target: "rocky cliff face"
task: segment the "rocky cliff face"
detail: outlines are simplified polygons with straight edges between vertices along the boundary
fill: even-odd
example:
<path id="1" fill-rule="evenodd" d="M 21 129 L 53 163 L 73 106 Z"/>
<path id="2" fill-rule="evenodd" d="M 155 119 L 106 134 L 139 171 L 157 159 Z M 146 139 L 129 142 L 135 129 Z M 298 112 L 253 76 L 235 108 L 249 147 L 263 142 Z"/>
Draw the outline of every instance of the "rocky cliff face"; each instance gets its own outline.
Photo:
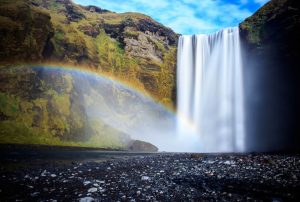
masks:
<path id="1" fill-rule="evenodd" d="M 299 1 L 293 0 L 271 0 L 253 15 L 240 24 L 241 36 L 244 48 L 245 80 L 247 101 L 248 131 L 247 137 L 251 144 L 249 150 L 299 150 L 299 137 L 300 133 L 299 122 L 299 110 L 300 96 L 299 92 L 300 80 L 300 70 L 299 63 L 300 43 L 299 39 L 300 33 L 300 8 Z"/>
<path id="2" fill-rule="evenodd" d="M 92 104 L 99 96 L 92 96 L 91 91 L 97 92 L 98 85 L 93 80 L 81 79 L 67 71 L 60 70 L 60 71 L 43 68 L 32 68 L 25 66 L 23 67 L 6 67 L 0 68 L 0 143 L 44 144 L 51 145 L 76 146 L 92 147 L 116 149 L 126 149 L 128 144 L 131 140 L 129 136 L 106 124 L 100 119 L 88 116 L 87 109 L 87 101 Z M 82 83 L 77 86 L 76 83 Z"/>
<path id="3" fill-rule="evenodd" d="M 0 0 L 0 64 L 33 63 L 54 63 L 83 66 L 112 75 L 147 92 L 157 100 L 169 106 L 173 106 L 175 98 L 175 72 L 177 35 L 170 29 L 163 26 L 147 16 L 136 13 L 128 13 L 118 14 L 93 6 L 84 7 L 75 4 L 68 0 L 20 0 L 14 1 Z"/>
<path id="4" fill-rule="evenodd" d="M 89 93 L 97 91 L 96 87 L 84 80 L 78 81 L 71 75 L 65 72 L 51 73 L 29 68 L 29 64 L 52 64 L 74 66 L 90 69 L 96 72 L 115 77 L 150 95 L 158 101 L 170 107 L 174 107 L 175 93 L 175 74 L 177 34 L 147 16 L 136 13 L 127 13 L 119 14 L 94 6 L 80 6 L 73 3 L 69 0 L 0 0 L 0 129 L 0 143 L 23 143 L 86 146 L 109 148 L 127 148 L 130 140 L 129 136 L 109 126 L 102 121 L 89 119 L 85 106 L 95 102 Z M 81 90 L 76 83 L 83 82 L 89 89 Z M 123 100 L 111 100 L 109 101 L 122 104 Z M 28 68 L 13 68 L 18 65 Z M 115 95 L 114 99 L 119 99 Z"/>

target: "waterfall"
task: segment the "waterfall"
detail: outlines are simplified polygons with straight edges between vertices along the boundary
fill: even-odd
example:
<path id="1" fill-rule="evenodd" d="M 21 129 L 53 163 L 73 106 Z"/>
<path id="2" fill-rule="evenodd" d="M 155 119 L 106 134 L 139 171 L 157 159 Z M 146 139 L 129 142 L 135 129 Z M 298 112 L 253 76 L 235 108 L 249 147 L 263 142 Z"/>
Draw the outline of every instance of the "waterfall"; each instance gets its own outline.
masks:
<path id="1" fill-rule="evenodd" d="M 192 126 L 194 133 L 199 136 L 200 142 L 199 149 L 203 152 L 237 152 L 244 151 L 245 147 L 244 113 L 243 98 L 243 88 L 242 67 L 239 34 L 238 27 L 227 28 L 210 35 L 191 35 L 180 36 L 178 44 L 177 67 L 177 110 L 179 118 L 178 125 L 178 132 L 180 136 L 184 137 Z"/>

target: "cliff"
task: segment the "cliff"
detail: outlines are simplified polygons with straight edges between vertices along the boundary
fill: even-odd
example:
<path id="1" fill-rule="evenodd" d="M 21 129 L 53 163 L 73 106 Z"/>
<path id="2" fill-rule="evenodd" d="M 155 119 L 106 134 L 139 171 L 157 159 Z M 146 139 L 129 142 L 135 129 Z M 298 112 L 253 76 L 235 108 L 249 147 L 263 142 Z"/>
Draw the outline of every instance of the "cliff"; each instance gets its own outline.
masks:
<path id="1" fill-rule="evenodd" d="M 114 77 L 150 95 L 157 101 L 174 108 L 175 92 L 175 77 L 177 34 L 145 15 L 137 13 L 116 13 L 94 6 L 79 6 L 68 0 L 18 0 L 14 1 L 0 0 L 0 139 L 0 143 L 19 143 L 60 145 L 126 149 L 131 140 L 129 136 L 108 125 L 99 119 L 91 119 L 88 115 L 86 107 L 97 103 L 95 96 L 99 99 L 100 95 L 93 95 L 101 86 L 92 81 L 80 80 L 68 72 L 64 71 L 53 72 L 49 70 L 34 69 L 28 66 L 35 65 L 46 66 L 50 64 L 57 66 L 76 66 L 98 73 Z M 115 103 L 123 103 L 121 92 L 119 96 L 108 96 L 103 99 L 103 108 L 108 102 Z M 111 89 L 113 94 L 118 94 L 118 89 Z M 19 65 L 23 68 L 13 68 Z"/>
<path id="2" fill-rule="evenodd" d="M 84 75 L 77 76 L 69 71 L 61 70 L 54 70 L 43 68 L 32 68 L 25 66 L 23 67 L 10 67 L 0 68 L 0 143 L 37 144 L 92 147 L 111 149 L 125 149 L 131 140 L 130 136 L 112 127 L 99 118 L 89 116 L 88 111 L 88 104 L 93 105 L 101 95 L 99 94 L 93 95 L 91 91 L 97 92 L 100 84 L 92 80 L 84 79 Z"/>
<path id="3" fill-rule="evenodd" d="M 0 63 L 4 65 L 7 64 L 34 64 L 38 63 L 65 64 L 73 66 L 83 66 L 104 73 L 112 75 L 147 92 L 157 100 L 171 107 L 172 107 L 175 99 L 175 82 L 176 48 L 178 36 L 170 29 L 163 26 L 147 16 L 137 13 L 124 13 L 120 14 L 111 12 L 94 6 L 83 7 L 75 4 L 68 0 L 20 0 L 14 1 L 0 0 Z"/>
<path id="4" fill-rule="evenodd" d="M 241 37 L 244 50 L 245 83 L 247 112 L 248 127 L 247 141 L 250 143 L 249 150 L 269 151 L 278 150 L 299 150 L 299 138 L 300 134 L 299 121 L 299 110 L 300 96 L 299 92 L 300 80 L 300 70 L 299 63 L 300 43 L 299 39 L 300 33 L 300 5 L 299 1 L 293 0 L 271 0 L 250 17 L 240 24 Z"/>

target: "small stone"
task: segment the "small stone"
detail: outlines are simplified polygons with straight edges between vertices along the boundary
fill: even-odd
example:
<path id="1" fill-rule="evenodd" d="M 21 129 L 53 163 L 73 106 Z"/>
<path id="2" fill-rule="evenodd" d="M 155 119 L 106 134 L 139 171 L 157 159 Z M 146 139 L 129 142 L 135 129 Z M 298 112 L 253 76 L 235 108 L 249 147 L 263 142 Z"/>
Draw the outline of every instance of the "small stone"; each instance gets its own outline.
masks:
<path id="1" fill-rule="evenodd" d="M 223 163 L 226 165 L 233 165 L 234 163 L 235 162 L 231 161 L 228 160 Z"/>
<path id="2" fill-rule="evenodd" d="M 136 193 L 138 197 L 141 193 L 141 191 L 138 191 Z"/>
<path id="3" fill-rule="evenodd" d="M 92 193 L 97 192 L 97 188 L 94 187 L 87 190 L 89 191 L 87 192 Z"/>
<path id="4" fill-rule="evenodd" d="M 146 181 L 150 180 L 150 177 L 146 176 L 142 176 L 141 180 Z"/>
<path id="5" fill-rule="evenodd" d="M 85 186 L 91 183 L 90 181 L 85 181 L 83 182 L 84 186 Z"/>
<path id="6" fill-rule="evenodd" d="M 39 192 L 35 192 L 29 195 L 33 196 L 31 197 L 34 197 L 40 194 Z"/>
<path id="7" fill-rule="evenodd" d="M 95 187 L 99 187 L 99 184 L 95 183 L 92 185 Z"/>
<path id="8" fill-rule="evenodd" d="M 90 197 L 83 197 L 85 198 L 81 198 L 80 197 L 79 202 L 91 202 L 95 201 L 94 198 Z"/>
<path id="9" fill-rule="evenodd" d="M 45 177 L 47 172 L 45 169 L 41 174 L 42 177 Z"/>
<path id="10" fill-rule="evenodd" d="M 57 176 L 54 174 L 49 175 L 53 178 L 55 178 Z"/>

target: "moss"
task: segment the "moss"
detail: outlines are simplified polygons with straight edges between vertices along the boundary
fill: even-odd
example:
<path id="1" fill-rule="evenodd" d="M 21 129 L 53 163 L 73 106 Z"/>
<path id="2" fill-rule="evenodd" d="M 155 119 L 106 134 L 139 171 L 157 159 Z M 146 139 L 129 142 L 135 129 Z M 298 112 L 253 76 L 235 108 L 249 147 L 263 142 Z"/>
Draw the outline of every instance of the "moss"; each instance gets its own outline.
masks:
<path id="1" fill-rule="evenodd" d="M 17 22 L 16 22 L 9 18 L 4 16 L 0 16 L 0 27 L 4 27 L 8 30 L 10 31 L 17 30 L 21 28 L 21 24 Z"/>
<path id="2" fill-rule="evenodd" d="M 105 139 L 101 136 L 95 136 L 91 138 L 86 142 L 64 141 L 57 137 L 53 136 L 50 132 L 46 132 L 37 128 L 30 128 L 22 123 L 17 123 L 14 121 L 0 121 L 0 143 L 27 144 L 36 144 L 47 145 L 70 146 L 90 147 L 103 148 L 108 148 L 119 149 L 123 148 L 123 146 L 118 139 L 111 138 Z"/>
<path id="3" fill-rule="evenodd" d="M 97 50 L 99 54 L 99 56 L 100 66 L 104 68 L 106 70 L 117 74 L 121 72 L 122 72 L 123 68 L 125 68 L 124 51 L 124 50 L 120 48 L 120 43 L 112 39 L 108 36 L 106 34 L 102 29 L 99 35 L 96 40 L 97 46 Z"/>
<path id="4" fill-rule="evenodd" d="M 242 32 L 246 34 L 247 41 L 251 44 L 258 46 L 260 45 L 262 41 L 265 34 L 266 34 L 264 28 L 266 23 L 274 18 L 277 14 L 283 12 L 280 10 L 284 7 L 282 6 L 287 3 L 287 0 L 275 0 L 267 3 L 257 11 L 250 17 L 240 24 L 240 28 Z"/>
<path id="5" fill-rule="evenodd" d="M 137 38 L 139 34 L 139 32 L 137 31 L 129 30 L 127 29 L 124 33 L 125 36 L 129 38 L 133 37 L 131 38 Z"/>
<path id="6" fill-rule="evenodd" d="M 0 111 L 4 114 L 10 117 L 16 117 L 19 111 L 18 100 L 18 98 L 12 95 L 7 94 L 3 93 L 0 92 Z"/>
<path id="7" fill-rule="evenodd" d="M 63 31 L 58 29 L 58 30 L 55 31 L 55 36 L 54 34 L 55 40 L 60 41 L 64 40 L 65 36 L 65 35 Z"/>
<path id="8" fill-rule="evenodd" d="M 7 85 L 4 81 L 0 81 L 1 88 L 9 92 L 0 92 L 0 111 L 3 118 L 0 121 L 0 143 L 40 144 L 74 146 L 96 147 L 107 148 L 124 148 L 120 132 L 104 124 L 99 120 L 95 123 L 89 120 L 85 114 L 84 108 L 80 104 L 78 92 L 73 88 L 73 76 L 68 73 L 60 72 L 54 74 L 50 71 L 48 76 L 38 74 L 39 69 L 28 70 L 28 67 L 22 68 L 11 68 L 7 69 L 3 67 L 0 71 L 8 71 L 14 80 Z M 19 85 L 30 80 L 35 81 L 36 87 L 25 86 L 19 90 L 15 91 Z M 94 98 L 90 97 L 91 102 L 95 102 Z M 24 96 L 25 92 L 32 96 Z M 71 104 L 71 96 L 73 100 Z M 56 90 L 58 87 L 59 91 Z"/>

